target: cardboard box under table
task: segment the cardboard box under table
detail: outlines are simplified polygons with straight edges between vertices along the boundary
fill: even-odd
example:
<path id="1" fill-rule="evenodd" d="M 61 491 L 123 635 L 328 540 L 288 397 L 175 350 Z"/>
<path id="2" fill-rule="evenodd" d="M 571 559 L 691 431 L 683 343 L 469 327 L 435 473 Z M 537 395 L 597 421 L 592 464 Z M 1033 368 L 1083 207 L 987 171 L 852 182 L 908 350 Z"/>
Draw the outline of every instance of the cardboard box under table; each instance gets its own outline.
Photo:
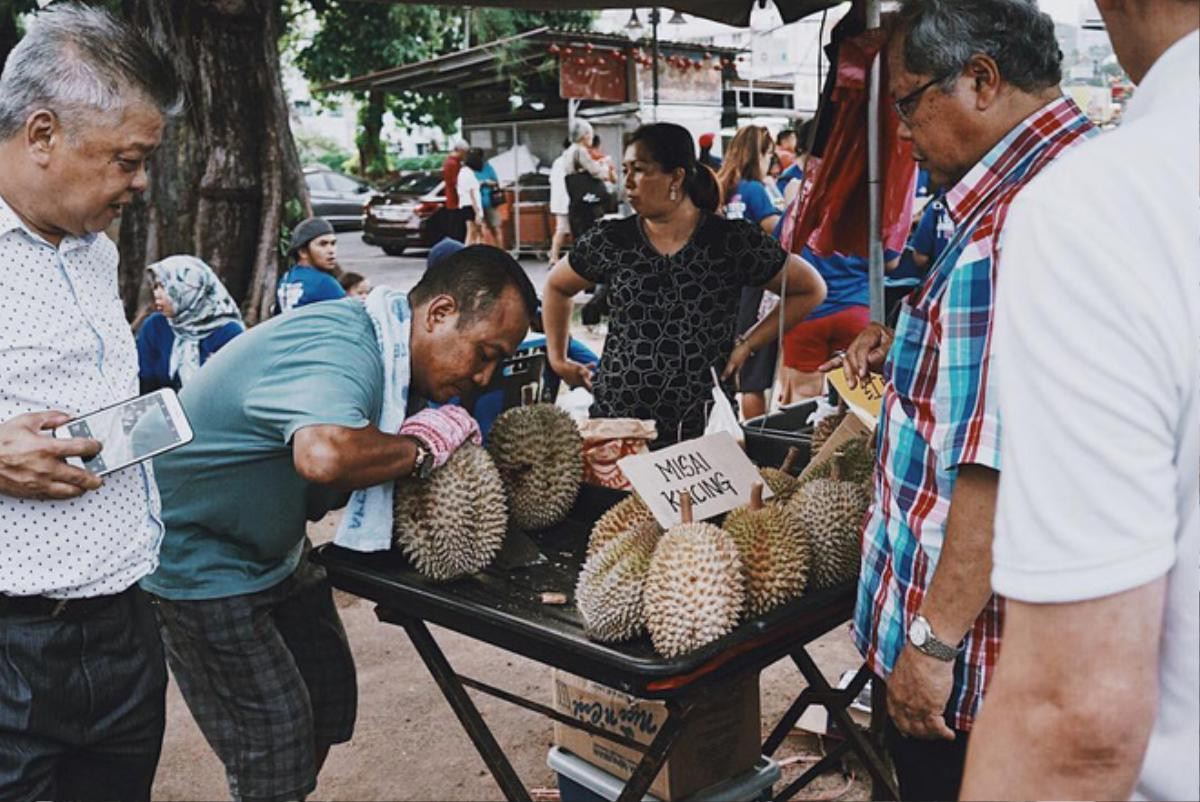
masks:
<path id="1" fill-rule="evenodd" d="M 585 484 L 571 513 L 558 525 L 537 533 L 510 532 L 500 557 L 485 571 L 453 582 L 435 583 L 416 572 L 398 552 L 357 553 L 329 544 L 314 549 L 313 560 L 324 566 L 334 587 L 376 602 L 380 621 L 402 626 L 508 800 L 530 800 L 528 793 L 466 691 L 470 687 L 633 750 L 642 755 L 619 798 L 621 802 L 640 800 L 671 755 L 703 698 L 724 693 L 778 660 L 791 657 L 809 683 L 761 747 L 762 754 L 773 754 L 806 708 L 814 703 L 825 707 L 846 739 L 843 744 L 857 753 L 884 794 L 895 799 L 894 786 L 871 738 L 851 722 L 845 710 L 868 676 L 862 670 L 846 691 L 833 690 L 807 653 L 805 645 L 848 620 L 854 604 L 854 583 L 809 593 L 761 617 L 747 620 L 725 637 L 682 657 L 667 659 L 656 653 L 647 637 L 611 645 L 588 640 L 575 605 L 543 604 L 543 592 L 573 594 L 591 526 L 602 513 L 625 494 Z M 429 622 L 633 696 L 660 701 L 667 712 L 648 744 L 564 714 L 550 706 L 456 673 L 427 628 Z M 837 749 L 778 795 L 782 799 L 837 762 Z"/>

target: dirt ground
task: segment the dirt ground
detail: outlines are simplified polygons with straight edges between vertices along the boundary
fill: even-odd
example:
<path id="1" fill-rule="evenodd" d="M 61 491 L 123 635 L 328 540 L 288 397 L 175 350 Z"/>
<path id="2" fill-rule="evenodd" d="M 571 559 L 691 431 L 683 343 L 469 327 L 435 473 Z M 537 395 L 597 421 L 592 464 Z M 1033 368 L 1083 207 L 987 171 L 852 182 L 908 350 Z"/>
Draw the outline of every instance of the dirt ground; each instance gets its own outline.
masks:
<path id="1" fill-rule="evenodd" d="M 378 623 L 370 602 L 337 591 L 336 598 L 358 668 L 359 699 L 358 722 L 353 740 L 332 750 L 311 800 L 436 800 L 450 802 L 503 799 L 500 791 L 401 628 Z M 217 800 L 229 798 L 223 769 L 201 734 L 172 680 L 168 694 L 168 716 L 164 747 L 152 796 L 159 800 Z M 443 629 L 431 630 L 457 672 L 549 704 L 551 698 L 550 668 Z M 545 764 L 553 733 L 550 720 L 487 696 L 473 693 L 473 698 L 528 789 L 556 789 L 555 775 Z M 780 661 L 761 674 L 763 733 L 767 733 L 805 684 L 790 661 Z M 867 800 L 871 792 L 860 768 L 851 761 L 848 776 L 835 771 L 806 788 L 796 799 Z M 859 663 L 845 627 L 840 627 L 811 645 L 811 654 L 830 682 Z M 785 782 L 798 775 L 821 755 L 822 740 L 797 731 L 776 757 L 791 762 L 785 768 Z M 329 541 L 337 518 L 332 516 L 310 528 L 314 543 Z"/>

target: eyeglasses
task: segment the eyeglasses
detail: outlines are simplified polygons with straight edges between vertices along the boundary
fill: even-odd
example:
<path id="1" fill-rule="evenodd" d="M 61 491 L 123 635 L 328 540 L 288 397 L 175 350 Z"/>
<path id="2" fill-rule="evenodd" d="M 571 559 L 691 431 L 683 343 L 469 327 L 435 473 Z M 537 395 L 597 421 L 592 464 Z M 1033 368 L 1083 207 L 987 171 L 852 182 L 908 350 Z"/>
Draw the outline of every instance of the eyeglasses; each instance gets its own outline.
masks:
<path id="1" fill-rule="evenodd" d="M 931 87 L 946 80 L 956 73 L 952 72 L 932 79 L 916 89 L 893 101 L 894 107 L 899 118 L 907 125 L 910 121 L 910 115 L 914 112 L 922 94 Z"/>

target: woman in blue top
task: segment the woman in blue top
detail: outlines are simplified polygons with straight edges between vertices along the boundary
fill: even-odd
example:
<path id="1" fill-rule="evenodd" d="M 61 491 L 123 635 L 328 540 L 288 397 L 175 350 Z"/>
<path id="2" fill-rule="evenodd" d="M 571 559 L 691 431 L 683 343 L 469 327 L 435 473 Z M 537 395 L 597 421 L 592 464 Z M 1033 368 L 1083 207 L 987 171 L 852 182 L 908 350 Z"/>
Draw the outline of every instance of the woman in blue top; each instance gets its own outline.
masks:
<path id="1" fill-rule="evenodd" d="M 484 161 L 481 169 L 474 171 L 480 185 L 480 192 L 483 209 L 483 219 L 479 221 L 485 244 L 501 247 L 499 205 L 497 201 L 504 202 L 500 193 L 498 176 L 490 161 Z M 482 159 L 482 150 L 480 155 Z"/>
<path id="2" fill-rule="evenodd" d="M 137 334 L 140 392 L 144 394 L 163 387 L 181 388 L 209 357 L 244 330 L 239 308 L 211 268 L 194 256 L 176 255 L 151 265 L 146 272 L 152 285 L 156 312 L 147 317 Z"/>
<path id="3" fill-rule="evenodd" d="M 717 177 L 725 202 L 725 217 L 732 219 L 745 219 L 760 226 L 766 234 L 773 235 L 781 210 L 782 197 L 776 200 L 765 183 L 774 153 L 774 143 L 768 130 L 764 126 L 745 126 L 737 132 L 726 151 L 724 161 Z M 761 349 L 746 361 L 738 375 L 742 416 L 746 419 L 757 417 L 766 413 L 765 391 L 773 384 L 778 345 L 775 339 L 771 344 Z M 770 295 L 764 303 L 764 290 L 759 287 L 743 288 L 738 313 L 737 329 L 739 336 L 750 330 L 771 308 L 775 296 Z"/>

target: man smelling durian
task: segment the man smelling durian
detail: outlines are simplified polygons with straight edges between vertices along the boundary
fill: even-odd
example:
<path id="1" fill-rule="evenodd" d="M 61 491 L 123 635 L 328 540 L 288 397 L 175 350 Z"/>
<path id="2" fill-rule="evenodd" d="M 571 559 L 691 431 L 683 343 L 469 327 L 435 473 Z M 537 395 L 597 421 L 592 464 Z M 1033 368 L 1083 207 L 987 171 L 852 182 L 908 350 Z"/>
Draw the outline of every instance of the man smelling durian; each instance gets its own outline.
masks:
<path id="1" fill-rule="evenodd" d="M 438 262 L 407 295 L 379 287 L 366 298 L 315 304 L 275 318 L 247 332 L 206 364 L 180 396 L 195 433 L 192 443 L 154 461 L 166 526 L 159 568 L 143 585 L 155 597 L 168 661 L 194 717 L 225 766 L 233 798 L 298 799 L 311 792 L 330 745 L 350 739 L 356 712 L 355 668 L 324 571 L 307 560 L 305 524 L 346 503 L 346 492 L 353 491 L 336 542 L 363 550 L 387 549 L 392 538 L 392 483 L 429 475 L 464 444 L 480 438 L 475 421 L 457 405 L 407 415 L 413 397 L 441 403 L 487 385 L 501 360 L 516 351 L 538 305 L 535 290 L 519 264 L 500 249 L 474 245 Z"/>

